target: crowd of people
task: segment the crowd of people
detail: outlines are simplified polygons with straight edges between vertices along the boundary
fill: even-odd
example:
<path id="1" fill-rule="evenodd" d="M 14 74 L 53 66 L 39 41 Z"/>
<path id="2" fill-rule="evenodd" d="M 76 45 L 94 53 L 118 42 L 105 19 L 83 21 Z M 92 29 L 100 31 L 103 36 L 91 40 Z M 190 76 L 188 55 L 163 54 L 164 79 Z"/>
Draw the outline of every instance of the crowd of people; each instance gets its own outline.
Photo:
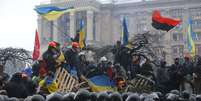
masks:
<path id="1" fill-rule="evenodd" d="M 0 101 L 201 101 L 201 95 L 197 94 L 191 94 L 186 91 L 184 91 L 180 94 L 178 90 L 173 90 L 166 94 L 162 94 L 161 92 L 143 93 L 123 92 L 125 93 L 113 92 L 108 91 L 102 92 L 98 92 L 100 93 L 94 92 L 90 92 L 86 90 L 80 90 L 77 92 L 70 92 L 65 94 L 57 93 L 53 93 L 46 96 L 44 96 L 37 94 L 30 96 L 27 97 L 23 99 L 21 99 L 14 97 L 9 97 L 5 94 L 1 94 L 0 97 Z"/>
<path id="2" fill-rule="evenodd" d="M 16 72 L 9 80 L 9 76 L 4 73 L 1 66 L 0 69 L 0 87 L 2 91 L 1 94 L 5 94 L 9 97 L 26 98 L 29 96 L 32 96 L 31 98 L 42 98 L 42 100 L 24 100 L 27 101 L 44 101 L 43 98 L 39 95 L 33 96 L 35 94 L 39 94 L 45 97 L 50 94 L 54 94 L 58 88 L 57 82 L 55 80 L 55 75 L 57 68 L 64 68 L 74 77 L 80 82 L 82 82 L 84 77 L 88 78 L 92 77 L 96 75 L 107 75 L 111 81 L 115 81 L 117 87 L 122 88 L 127 85 L 127 81 L 135 79 L 138 74 L 151 78 L 155 82 L 154 89 L 155 93 L 146 94 L 131 93 L 90 93 L 85 91 L 84 94 L 81 92 L 77 92 L 77 94 L 71 93 L 63 96 L 59 95 L 51 96 L 56 99 L 57 99 L 57 96 L 62 96 L 57 100 L 50 100 L 52 99 L 46 101 L 85 101 L 85 96 L 88 101 L 97 101 L 95 100 L 89 100 L 94 97 L 98 101 L 109 101 L 108 99 L 115 101 L 166 101 L 164 100 L 173 101 L 189 101 L 192 95 L 196 99 L 191 101 L 200 101 L 201 97 L 200 95 L 194 95 L 193 93 L 199 94 L 201 91 L 201 58 L 195 61 L 188 57 L 184 57 L 185 61 L 181 63 L 179 58 L 175 58 L 173 65 L 167 65 L 165 61 L 161 60 L 159 65 L 155 71 L 152 62 L 148 59 L 142 62 L 141 56 L 133 52 L 132 48 L 125 46 L 121 46 L 121 42 L 119 40 L 111 51 L 114 55 L 114 61 L 109 61 L 105 56 L 101 57 L 99 61 L 87 61 L 86 56 L 79 47 L 79 44 L 76 42 L 72 42 L 71 47 L 65 50 L 60 50 L 60 44 L 54 41 L 49 42 L 48 49 L 42 54 L 42 58 L 34 62 L 31 68 L 26 68 L 22 71 Z M 154 96 L 155 94 L 158 96 L 157 99 L 147 99 L 151 97 L 149 96 Z M 128 94 L 129 95 L 128 99 L 124 98 L 124 94 Z M 71 100 L 65 100 L 72 96 L 73 96 Z M 171 100 L 168 100 L 170 96 Z M 174 100 L 171 99 L 173 96 Z M 181 94 L 182 90 L 184 92 Z"/>

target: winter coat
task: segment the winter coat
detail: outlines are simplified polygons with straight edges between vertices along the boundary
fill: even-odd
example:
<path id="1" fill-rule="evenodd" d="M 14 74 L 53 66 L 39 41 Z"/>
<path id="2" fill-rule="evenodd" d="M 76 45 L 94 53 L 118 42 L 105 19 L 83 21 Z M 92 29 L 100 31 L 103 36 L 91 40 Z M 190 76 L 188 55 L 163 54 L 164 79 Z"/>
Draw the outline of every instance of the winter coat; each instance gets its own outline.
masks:
<path id="1" fill-rule="evenodd" d="M 119 47 L 114 47 L 112 50 L 112 51 L 114 55 L 114 64 L 119 63 L 120 63 L 121 55 L 121 47 L 117 48 Z"/>
<path id="2" fill-rule="evenodd" d="M 79 58 L 78 53 L 74 51 L 72 50 L 74 49 L 70 49 L 68 50 L 64 53 L 65 59 L 70 66 L 73 67 L 77 67 L 78 66 Z"/>
<path id="3" fill-rule="evenodd" d="M 127 68 L 131 62 L 131 53 L 130 52 L 132 51 L 128 48 L 125 47 L 121 49 L 120 58 L 119 56 L 120 60 L 120 65 L 124 67 L 123 68 L 127 71 L 128 71 Z"/>
<path id="4" fill-rule="evenodd" d="M 145 63 L 145 65 L 144 63 L 140 69 L 140 74 L 144 75 L 145 76 L 152 76 L 153 74 L 153 70 L 151 64 L 147 63 Z"/>
<path id="5" fill-rule="evenodd" d="M 193 70 L 193 63 L 189 62 L 185 62 L 183 65 L 184 69 L 184 73 L 185 75 L 190 74 L 192 74 Z"/>
<path id="6" fill-rule="evenodd" d="M 54 57 L 54 55 L 57 55 L 55 54 L 49 50 L 45 51 L 47 52 L 44 52 L 42 56 L 45 61 L 46 62 L 48 71 L 52 71 L 54 74 L 56 71 L 56 67 L 55 66 L 57 65 L 56 60 Z"/>
<path id="7" fill-rule="evenodd" d="M 80 64 L 78 52 L 74 51 L 72 50 L 74 49 L 70 49 L 68 50 L 64 53 L 65 59 L 67 63 L 68 65 L 69 63 L 70 68 L 73 69 L 74 68 L 76 70 L 78 78 L 79 77 L 80 77 L 82 73 L 81 74 L 81 70 L 80 67 L 81 69 Z"/>
<path id="8" fill-rule="evenodd" d="M 160 67 L 157 71 L 157 80 L 159 84 L 163 84 L 168 82 L 169 80 L 169 76 L 168 69 L 165 67 L 161 68 Z"/>
<path id="9" fill-rule="evenodd" d="M 139 74 L 140 72 L 140 65 L 138 64 L 131 64 L 131 65 L 127 67 L 128 72 L 127 70 L 128 73 L 129 71 L 129 78 L 132 79 L 137 75 L 135 74 Z"/>

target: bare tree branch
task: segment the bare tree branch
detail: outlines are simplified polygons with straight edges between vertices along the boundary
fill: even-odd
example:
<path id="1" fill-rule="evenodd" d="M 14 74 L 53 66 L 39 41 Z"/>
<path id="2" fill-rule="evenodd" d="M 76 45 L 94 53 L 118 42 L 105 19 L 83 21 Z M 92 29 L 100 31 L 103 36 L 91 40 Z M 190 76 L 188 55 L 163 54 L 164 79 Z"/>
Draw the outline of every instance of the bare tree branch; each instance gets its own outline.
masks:
<path id="1" fill-rule="evenodd" d="M 8 61 L 17 60 L 26 62 L 30 62 L 32 58 L 31 57 L 31 53 L 28 51 L 24 49 L 20 48 L 14 48 L 10 47 L 8 48 L 0 48 L 0 61 L 3 66 L 5 66 L 6 62 Z"/>

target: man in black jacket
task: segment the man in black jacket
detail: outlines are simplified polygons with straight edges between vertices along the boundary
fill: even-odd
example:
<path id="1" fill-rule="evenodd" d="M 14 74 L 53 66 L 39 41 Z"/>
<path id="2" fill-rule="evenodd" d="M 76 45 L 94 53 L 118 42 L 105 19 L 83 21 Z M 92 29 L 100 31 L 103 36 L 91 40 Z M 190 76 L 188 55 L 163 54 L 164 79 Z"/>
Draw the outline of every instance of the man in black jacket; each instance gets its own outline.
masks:
<path id="1" fill-rule="evenodd" d="M 172 65 L 168 71 L 170 75 L 170 79 L 171 83 L 170 81 L 169 84 L 171 88 L 170 87 L 171 90 L 175 89 L 179 89 L 179 86 L 183 79 L 182 71 L 180 70 L 182 70 L 182 66 L 179 62 L 179 58 L 175 58 L 174 60 L 174 64 Z"/>
<path id="2" fill-rule="evenodd" d="M 131 63 L 127 68 L 127 72 L 129 76 L 129 79 L 133 79 L 136 75 L 137 74 L 141 73 L 140 72 L 140 64 L 139 66 L 140 62 L 140 56 L 135 54 L 132 56 L 132 62 Z"/>
<path id="3" fill-rule="evenodd" d="M 115 46 L 112 51 L 113 51 L 114 56 L 115 54 L 114 60 L 114 64 L 119 63 L 120 63 L 120 61 L 121 55 L 120 57 L 121 53 L 121 50 L 122 46 L 121 45 L 121 41 L 117 41 L 116 45 Z"/>
<path id="4" fill-rule="evenodd" d="M 79 44 L 76 42 L 72 42 L 71 46 L 72 44 L 72 48 L 68 50 L 64 53 L 66 62 L 69 64 L 70 68 L 71 69 L 75 69 L 77 72 L 78 79 L 81 75 L 80 69 L 79 62 L 80 64 L 79 59 L 79 54 L 78 56 L 79 50 Z"/>
<path id="5" fill-rule="evenodd" d="M 26 98 L 29 94 L 28 90 L 23 82 L 22 75 L 22 73 L 15 73 L 12 77 L 10 81 L 7 83 L 3 89 L 7 91 L 8 97 L 13 97 L 22 98 Z"/>

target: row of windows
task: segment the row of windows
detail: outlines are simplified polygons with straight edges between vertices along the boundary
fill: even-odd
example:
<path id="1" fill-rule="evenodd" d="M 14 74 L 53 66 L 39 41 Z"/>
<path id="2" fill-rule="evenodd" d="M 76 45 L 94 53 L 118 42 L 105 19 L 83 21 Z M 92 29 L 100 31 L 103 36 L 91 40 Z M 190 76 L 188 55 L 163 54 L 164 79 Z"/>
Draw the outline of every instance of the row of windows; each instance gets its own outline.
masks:
<path id="1" fill-rule="evenodd" d="M 184 49 L 183 45 L 178 45 L 180 46 L 173 46 L 172 49 L 172 54 L 173 58 L 175 58 L 183 56 Z"/>
<path id="2" fill-rule="evenodd" d="M 173 17 L 180 17 L 181 15 L 181 18 L 183 14 L 184 16 L 186 11 L 184 8 L 179 8 L 175 9 L 168 9 L 170 10 L 165 9 L 161 9 L 160 11 L 161 15 L 163 15 L 164 16 L 169 15 Z M 196 16 L 201 16 L 201 7 L 196 7 L 194 8 L 190 8 L 188 11 L 190 15 L 191 16 L 198 15 Z M 135 12 L 134 15 L 137 17 L 141 18 L 152 15 L 152 12 L 148 11 L 143 11 L 139 12 Z M 124 13 L 123 15 L 125 15 Z"/>
<path id="3" fill-rule="evenodd" d="M 190 8 L 189 12 L 191 16 L 201 16 L 201 7 L 198 7 L 194 8 Z"/>
<path id="4" fill-rule="evenodd" d="M 184 46 L 182 45 L 178 45 L 180 46 L 173 46 L 172 49 L 172 55 L 174 58 L 177 57 L 182 56 L 184 52 Z M 201 45 L 199 44 L 197 45 L 196 46 L 196 55 L 200 55 L 201 57 Z"/>
<path id="5" fill-rule="evenodd" d="M 172 37 L 173 41 L 183 41 L 183 34 L 181 33 L 173 33 Z"/>
<path id="6" fill-rule="evenodd" d="M 41 37 L 42 37 L 41 44 L 47 44 L 48 42 L 53 40 L 53 33 L 52 35 L 53 31 L 53 22 L 52 21 L 48 21 L 44 19 L 43 19 L 41 24 L 42 24 L 43 29 L 42 27 L 42 33 L 43 33 Z"/>
<path id="7" fill-rule="evenodd" d="M 201 20 L 193 20 L 192 23 L 192 28 L 197 29 L 199 28 L 200 30 L 201 26 Z"/>
<path id="8" fill-rule="evenodd" d="M 184 35 L 181 33 L 173 33 L 172 38 L 173 41 L 184 41 L 184 40 L 186 36 L 182 36 Z M 199 32 L 198 32 L 194 34 L 196 34 L 196 35 L 195 39 L 192 40 L 201 40 L 201 33 Z"/>

